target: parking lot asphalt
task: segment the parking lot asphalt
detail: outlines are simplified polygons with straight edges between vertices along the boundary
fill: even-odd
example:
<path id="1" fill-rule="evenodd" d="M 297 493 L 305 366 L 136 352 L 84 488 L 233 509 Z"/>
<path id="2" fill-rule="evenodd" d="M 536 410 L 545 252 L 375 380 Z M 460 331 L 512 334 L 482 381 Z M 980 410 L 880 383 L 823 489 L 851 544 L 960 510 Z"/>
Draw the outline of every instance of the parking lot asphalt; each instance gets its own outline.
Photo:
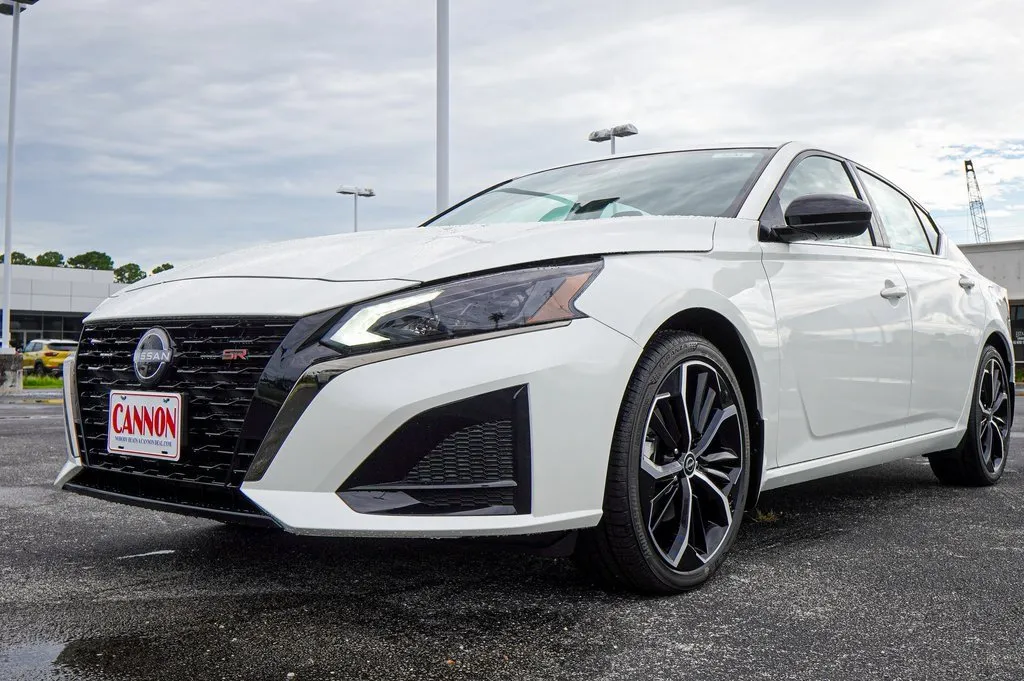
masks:
<path id="1" fill-rule="evenodd" d="M 646 598 L 600 590 L 587 583 L 567 561 L 474 542 L 301 538 L 278 532 L 231 529 L 212 522 L 121 506 L 56 491 L 50 485 L 64 457 L 59 406 L 10 400 L 0 403 L 0 679 L 952 679 L 1024 679 L 1024 410 L 1018 409 L 1011 456 L 1001 484 L 981 490 L 937 485 L 924 459 L 909 460 L 764 494 L 759 522 L 747 518 L 738 543 L 716 577 L 699 591 L 673 597 Z"/>

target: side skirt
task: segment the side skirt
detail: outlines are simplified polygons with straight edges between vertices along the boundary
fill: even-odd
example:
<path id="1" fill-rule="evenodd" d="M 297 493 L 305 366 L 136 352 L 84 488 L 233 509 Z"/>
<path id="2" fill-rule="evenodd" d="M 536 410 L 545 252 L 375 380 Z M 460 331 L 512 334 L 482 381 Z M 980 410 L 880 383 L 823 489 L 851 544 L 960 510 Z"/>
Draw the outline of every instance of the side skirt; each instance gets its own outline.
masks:
<path id="1" fill-rule="evenodd" d="M 779 467 L 766 471 L 761 489 L 765 491 L 886 463 L 904 458 L 928 454 L 953 448 L 961 441 L 966 428 L 959 427 L 831 456 Z"/>

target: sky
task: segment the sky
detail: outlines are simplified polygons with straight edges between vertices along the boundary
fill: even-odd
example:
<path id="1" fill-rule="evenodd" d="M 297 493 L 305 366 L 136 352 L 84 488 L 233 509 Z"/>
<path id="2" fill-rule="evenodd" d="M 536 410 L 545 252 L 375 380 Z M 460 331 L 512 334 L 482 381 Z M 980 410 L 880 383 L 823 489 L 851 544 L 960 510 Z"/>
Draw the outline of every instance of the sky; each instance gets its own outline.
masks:
<path id="1" fill-rule="evenodd" d="M 378 196 L 360 201 L 360 230 L 413 227 L 434 213 L 435 12 L 432 0 L 174 0 L 41 0 L 22 16 L 17 124 L 14 249 L 30 255 L 56 249 L 68 256 L 88 250 L 106 251 L 120 264 L 135 261 L 147 269 L 166 261 L 181 263 L 255 244 L 352 230 L 352 199 L 334 193 L 340 183 L 373 187 Z M 972 241 L 963 160 L 974 160 L 994 241 L 1024 237 L 1024 3 L 1019 0 L 863 0 L 839 3 L 816 0 L 619 1 L 592 0 L 451 0 L 451 201 L 511 176 L 608 153 L 608 146 L 587 142 L 588 131 L 628 121 L 641 133 L 618 143 L 620 153 L 723 143 L 777 144 L 798 139 L 844 154 L 883 174 L 923 203 L 956 241 Z M 0 21 L 0 89 L 8 92 L 10 18 Z"/>

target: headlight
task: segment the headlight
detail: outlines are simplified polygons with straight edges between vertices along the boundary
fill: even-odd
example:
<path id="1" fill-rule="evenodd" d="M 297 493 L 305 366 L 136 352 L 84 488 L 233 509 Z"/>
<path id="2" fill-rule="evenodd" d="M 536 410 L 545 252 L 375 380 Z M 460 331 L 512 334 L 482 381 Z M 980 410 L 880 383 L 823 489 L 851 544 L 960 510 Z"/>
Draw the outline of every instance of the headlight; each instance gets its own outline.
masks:
<path id="1" fill-rule="evenodd" d="M 324 337 L 323 342 L 340 350 L 363 349 L 376 344 L 404 345 L 583 317 L 573 304 L 576 298 L 599 271 L 603 263 L 596 261 L 582 264 L 514 270 L 459 280 L 358 305 L 348 311 Z"/>

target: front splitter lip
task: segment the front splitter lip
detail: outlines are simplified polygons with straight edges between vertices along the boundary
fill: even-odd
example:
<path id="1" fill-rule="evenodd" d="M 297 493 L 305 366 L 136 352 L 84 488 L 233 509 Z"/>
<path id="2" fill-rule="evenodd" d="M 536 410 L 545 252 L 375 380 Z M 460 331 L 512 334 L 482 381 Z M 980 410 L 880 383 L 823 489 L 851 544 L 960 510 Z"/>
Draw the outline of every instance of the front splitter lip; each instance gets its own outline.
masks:
<path id="1" fill-rule="evenodd" d="M 64 483 L 62 488 L 67 491 L 111 502 L 194 517 L 205 518 L 238 525 L 272 528 L 278 527 L 278 523 L 271 517 L 264 515 L 223 510 L 131 495 L 99 489 L 75 483 L 73 479 Z"/>
<path id="2" fill-rule="evenodd" d="M 539 517 L 528 514 L 501 516 L 389 516 L 355 513 L 334 492 L 303 492 L 247 489 L 243 485 L 242 492 L 287 531 L 294 534 L 320 536 L 396 538 L 434 538 L 519 535 L 578 529 L 595 526 L 601 519 L 601 511 L 579 511 Z M 310 518 L 318 519 L 318 525 L 310 526 Z"/>

